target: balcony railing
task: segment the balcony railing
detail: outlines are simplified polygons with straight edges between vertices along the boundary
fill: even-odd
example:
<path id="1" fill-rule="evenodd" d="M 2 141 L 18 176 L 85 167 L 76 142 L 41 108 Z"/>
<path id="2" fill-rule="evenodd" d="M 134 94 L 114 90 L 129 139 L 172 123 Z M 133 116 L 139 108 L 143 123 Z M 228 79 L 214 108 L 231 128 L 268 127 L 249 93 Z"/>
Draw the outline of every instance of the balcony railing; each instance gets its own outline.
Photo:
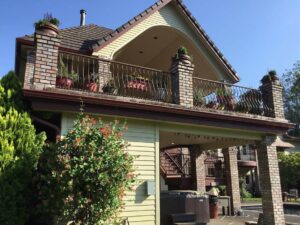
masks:
<path id="1" fill-rule="evenodd" d="M 237 153 L 237 158 L 238 160 L 247 161 L 256 161 L 256 151 L 253 149 L 239 149 Z"/>
<path id="2" fill-rule="evenodd" d="M 172 88 L 172 78 L 170 73 L 159 70 L 152 69 L 109 60 L 101 59 L 97 57 L 80 55 L 72 53 L 59 52 L 58 71 L 56 83 L 56 88 L 70 89 L 103 94 L 120 96 L 151 100 L 169 103 L 173 103 Z M 207 80 L 193 77 L 193 101 L 195 107 L 238 112 L 267 116 L 272 115 L 272 110 L 263 100 L 261 90 L 252 89 L 221 82 Z"/>
<path id="3" fill-rule="evenodd" d="M 224 159 L 223 157 L 211 156 L 206 156 L 204 163 L 205 165 L 206 177 L 213 177 L 219 179 L 223 179 L 225 176 L 225 170 Z"/>
<path id="4" fill-rule="evenodd" d="M 212 109 L 231 111 L 251 114 L 268 116 L 272 113 L 272 109 L 268 105 L 264 104 L 261 91 L 259 90 L 244 87 L 221 82 L 212 81 L 204 79 L 193 77 L 194 102 L 194 106 L 196 107 Z"/>
<path id="5" fill-rule="evenodd" d="M 165 72 L 158 70 L 116 62 L 108 60 L 100 59 L 96 57 L 91 57 L 67 53 L 60 52 L 56 87 L 59 88 L 70 89 L 112 95 L 124 96 L 152 100 L 166 102 L 172 102 L 172 96 L 171 77 L 170 73 Z"/>

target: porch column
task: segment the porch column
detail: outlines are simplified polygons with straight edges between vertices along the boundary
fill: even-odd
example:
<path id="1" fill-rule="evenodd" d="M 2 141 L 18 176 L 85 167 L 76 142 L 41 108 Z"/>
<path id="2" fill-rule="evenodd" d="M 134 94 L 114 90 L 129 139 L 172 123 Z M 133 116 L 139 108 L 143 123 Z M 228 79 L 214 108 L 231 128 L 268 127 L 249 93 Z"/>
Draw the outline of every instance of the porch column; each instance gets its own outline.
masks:
<path id="1" fill-rule="evenodd" d="M 191 168 L 193 183 L 193 188 L 197 191 L 201 193 L 205 193 L 206 191 L 206 185 L 205 181 L 206 177 L 205 170 L 205 166 L 204 162 L 205 158 L 205 152 L 202 150 L 201 150 L 199 145 L 194 145 L 190 147 L 191 163 Z"/>
<path id="2" fill-rule="evenodd" d="M 238 168 L 237 159 L 237 148 L 235 147 L 231 147 L 223 149 L 224 160 L 225 164 L 226 180 L 227 187 L 226 185 L 227 195 L 231 197 L 231 203 L 232 211 L 231 209 L 232 214 L 234 214 L 241 209 L 240 191 L 239 182 Z"/>
<path id="3" fill-rule="evenodd" d="M 41 30 L 37 29 L 35 33 L 35 62 L 33 78 L 33 86 L 38 89 L 49 88 L 55 88 L 56 83 L 56 79 L 58 68 L 58 52 L 61 40 L 58 34 L 59 33 L 58 29 L 57 31 Z"/>
<path id="4" fill-rule="evenodd" d="M 33 50 L 29 50 L 28 49 L 27 54 L 24 77 L 24 88 L 30 88 L 30 87 L 33 83 L 34 70 L 35 64 L 35 51 Z"/>
<path id="5" fill-rule="evenodd" d="M 113 80 L 112 71 L 111 73 L 112 68 L 111 67 L 113 66 L 110 61 L 106 60 L 99 59 L 98 62 L 98 67 L 99 85 L 99 92 L 103 92 L 103 87 L 106 85 L 115 85 L 115 81 Z M 121 79 L 122 81 L 125 79 Z"/>
<path id="6" fill-rule="evenodd" d="M 257 150 L 259 169 L 259 176 L 261 189 L 262 199 L 263 214 L 260 214 L 258 224 L 262 225 L 284 225 L 285 223 L 283 207 L 282 200 L 282 196 L 280 179 L 276 147 L 276 146 L 272 144 L 276 141 L 276 136 L 267 136 L 263 142 L 258 143 L 258 152 Z"/>
<path id="7" fill-rule="evenodd" d="M 279 81 L 280 80 L 273 80 L 269 79 L 271 80 L 265 82 L 260 88 L 260 89 L 262 93 L 262 98 L 264 105 L 268 106 L 272 111 L 271 112 L 266 109 L 264 109 L 267 116 L 270 116 L 276 118 L 285 119 L 284 111 L 283 98 L 283 88 Z"/>
<path id="8" fill-rule="evenodd" d="M 178 58 L 174 57 L 173 60 L 170 71 L 172 75 L 172 83 L 173 101 L 175 104 L 179 104 L 188 107 L 193 107 L 193 80 L 192 78 L 194 70 L 194 66 L 191 62 L 189 56 L 185 55 L 183 56 Z"/>

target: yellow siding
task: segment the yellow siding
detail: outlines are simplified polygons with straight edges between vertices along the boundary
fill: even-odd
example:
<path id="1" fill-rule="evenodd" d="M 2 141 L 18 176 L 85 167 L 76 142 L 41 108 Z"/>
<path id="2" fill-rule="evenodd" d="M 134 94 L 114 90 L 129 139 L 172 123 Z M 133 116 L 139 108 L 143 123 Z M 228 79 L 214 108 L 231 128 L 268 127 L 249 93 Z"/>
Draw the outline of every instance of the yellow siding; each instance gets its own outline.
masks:
<path id="1" fill-rule="evenodd" d="M 130 42 L 136 37 L 141 34 L 145 31 L 153 27 L 158 26 L 165 26 L 172 27 L 180 31 L 189 37 L 198 49 L 205 57 L 208 61 L 213 67 L 221 80 L 225 77 L 224 73 L 220 67 L 211 56 L 210 54 L 196 33 L 190 28 L 190 24 L 188 24 L 171 4 L 169 4 L 158 11 L 154 13 L 140 23 L 135 26 L 131 29 L 113 41 L 108 45 L 98 51 L 94 53 L 94 55 L 106 58 L 112 59 L 115 53 L 120 49 Z"/>
<path id="2" fill-rule="evenodd" d="M 159 184 L 159 163 L 155 163 L 159 158 L 158 133 L 154 123 L 129 121 L 127 123 L 129 128 L 127 132 L 125 132 L 124 137 L 129 144 L 127 151 L 132 155 L 137 156 L 134 162 L 135 172 L 137 176 L 137 184 L 136 191 L 127 192 L 126 196 L 124 197 L 125 207 L 120 216 L 128 219 L 131 224 L 145 224 L 150 225 L 159 224 L 159 215 L 156 214 L 159 212 L 159 189 L 157 189 L 157 196 L 153 195 L 149 196 L 146 195 L 146 185 L 145 181 L 150 180 L 156 181 L 156 184 Z M 62 120 L 62 133 L 64 134 L 73 124 L 75 117 L 70 114 L 64 114 Z"/>

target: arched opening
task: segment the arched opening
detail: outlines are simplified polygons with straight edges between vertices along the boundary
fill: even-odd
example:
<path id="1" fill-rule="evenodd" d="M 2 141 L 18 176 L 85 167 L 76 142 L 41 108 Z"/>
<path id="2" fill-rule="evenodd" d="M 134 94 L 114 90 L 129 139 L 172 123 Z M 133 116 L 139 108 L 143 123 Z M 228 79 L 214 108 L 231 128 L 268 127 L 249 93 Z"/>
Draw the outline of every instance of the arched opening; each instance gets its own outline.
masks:
<path id="1" fill-rule="evenodd" d="M 145 31 L 115 53 L 113 57 L 114 60 L 126 63 L 147 67 L 167 71 L 169 71 L 171 64 L 171 59 L 175 54 L 180 46 L 183 46 L 187 48 L 195 66 L 194 76 L 212 80 L 219 80 L 218 73 L 214 67 L 207 59 L 196 45 L 188 36 L 174 28 L 165 26 L 155 26 Z"/>

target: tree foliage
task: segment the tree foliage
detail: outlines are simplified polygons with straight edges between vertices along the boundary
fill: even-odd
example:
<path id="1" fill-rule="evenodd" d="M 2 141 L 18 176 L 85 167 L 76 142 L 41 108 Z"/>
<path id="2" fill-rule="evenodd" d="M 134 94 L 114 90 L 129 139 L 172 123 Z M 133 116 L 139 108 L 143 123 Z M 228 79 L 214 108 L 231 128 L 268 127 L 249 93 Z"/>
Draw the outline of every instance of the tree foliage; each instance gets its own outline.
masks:
<path id="1" fill-rule="evenodd" d="M 294 64 L 292 69 L 287 71 L 283 76 L 284 95 L 285 101 L 285 107 L 286 117 L 293 122 L 298 123 L 300 122 L 300 61 L 299 61 Z"/>
<path id="2" fill-rule="evenodd" d="M 122 137 L 123 126 L 120 126 L 116 120 L 115 123 L 106 124 L 99 120 L 80 114 L 79 118 L 74 122 L 74 126 L 61 140 L 46 149 L 39 163 L 38 190 L 38 203 L 39 213 L 52 215 L 62 221 L 88 225 L 101 224 L 106 224 L 109 219 L 111 221 L 107 224 L 112 224 L 118 213 L 122 205 L 122 198 L 125 192 L 132 184 L 134 179 L 132 162 L 134 158 L 124 151 L 127 145 Z"/>
<path id="3" fill-rule="evenodd" d="M 281 183 L 282 185 L 283 190 L 287 191 L 292 188 L 296 188 L 300 189 L 300 152 L 287 154 L 283 152 L 279 152 L 278 155 L 280 170 Z"/>
<path id="4" fill-rule="evenodd" d="M 45 134 L 40 134 L 36 135 L 35 129 L 28 114 L 24 111 L 24 107 L 22 101 L 21 86 L 20 82 L 13 72 L 10 72 L 0 80 L 0 86 L 0 225 L 23 225 L 28 218 L 29 212 L 28 214 L 31 191 L 30 185 L 32 176 L 37 164 L 38 159 L 45 139 Z"/>

